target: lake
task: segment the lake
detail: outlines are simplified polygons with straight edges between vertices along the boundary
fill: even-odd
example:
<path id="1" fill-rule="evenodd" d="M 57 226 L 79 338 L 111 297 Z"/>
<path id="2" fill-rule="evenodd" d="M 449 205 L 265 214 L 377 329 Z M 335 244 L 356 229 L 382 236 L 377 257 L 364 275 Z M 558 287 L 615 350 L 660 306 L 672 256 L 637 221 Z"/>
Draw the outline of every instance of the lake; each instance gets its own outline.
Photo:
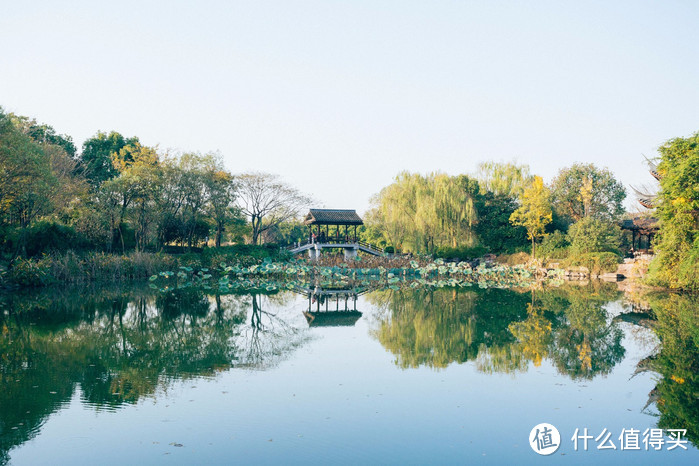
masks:
<path id="1" fill-rule="evenodd" d="M 699 321 L 696 297 L 657 293 L 632 297 L 619 292 L 615 283 L 591 283 L 528 290 L 463 288 L 340 289 L 298 288 L 293 291 L 217 295 L 214 291 L 191 288 L 162 291 L 143 286 L 44 290 L 0 295 L 0 464 L 169 464 L 173 463 L 256 464 L 388 464 L 537 463 L 548 460 L 535 447 L 565 463 L 699 464 Z M 549 422 L 560 432 L 557 449 L 546 445 L 553 440 L 534 426 Z M 584 450 L 584 428 L 591 437 Z M 578 451 L 572 438 L 578 429 Z"/>

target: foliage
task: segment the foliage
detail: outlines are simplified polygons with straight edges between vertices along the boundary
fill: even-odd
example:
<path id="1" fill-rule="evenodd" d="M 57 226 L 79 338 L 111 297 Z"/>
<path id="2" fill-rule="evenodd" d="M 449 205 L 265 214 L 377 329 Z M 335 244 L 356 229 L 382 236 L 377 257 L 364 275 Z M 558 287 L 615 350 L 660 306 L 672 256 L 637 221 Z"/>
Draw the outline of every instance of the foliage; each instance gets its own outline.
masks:
<path id="1" fill-rule="evenodd" d="M 479 244 L 487 248 L 489 252 L 498 254 L 503 253 L 511 253 L 528 247 L 526 227 L 510 225 L 509 219 L 518 206 L 516 198 L 503 194 L 494 194 L 490 191 L 476 197 L 476 207 L 478 218 L 474 228 Z"/>
<path id="2" fill-rule="evenodd" d="M 688 138 L 677 138 L 669 141 L 659 148 L 661 159 L 657 169 L 661 175 L 660 186 L 660 202 L 656 210 L 660 221 L 659 239 L 654 246 L 657 256 L 651 265 L 651 282 L 659 285 L 690 290 L 699 290 L 699 266 L 697 260 L 699 256 L 699 184 L 699 132 Z"/>
<path id="3" fill-rule="evenodd" d="M 112 131 L 108 134 L 100 131 L 98 131 L 96 135 L 86 140 L 83 144 L 80 156 L 80 161 L 83 168 L 85 177 L 93 186 L 98 187 L 104 182 L 118 175 L 118 170 L 113 164 L 113 158 L 121 152 L 125 147 L 134 145 L 140 143 L 137 137 L 126 138 L 117 132 Z"/>
<path id="4" fill-rule="evenodd" d="M 524 190 L 522 197 L 522 204 L 510 217 L 510 222 L 516 226 L 522 226 L 526 228 L 528 236 L 532 243 L 532 255 L 535 256 L 535 240 L 545 235 L 545 226 L 552 221 L 552 214 L 550 202 L 550 192 L 544 185 L 541 177 L 535 176 L 531 185 Z"/>
<path id="5" fill-rule="evenodd" d="M 64 252 L 70 249 L 76 250 L 85 249 L 91 246 L 84 238 L 77 233 L 73 227 L 50 221 L 41 221 L 35 223 L 27 230 L 26 237 L 27 244 L 26 251 L 29 256 L 34 256 L 44 252 Z"/>
<path id="6" fill-rule="evenodd" d="M 570 223 L 586 217 L 592 217 L 603 220 L 614 221 L 624 212 L 623 204 L 626 194 L 624 187 L 607 168 L 599 169 L 593 164 L 575 164 L 570 167 L 560 170 L 553 182 L 551 187 L 553 208 L 561 215 L 568 218 Z"/>
<path id="7" fill-rule="evenodd" d="M 47 284 L 51 281 L 49 261 L 45 258 L 39 259 L 26 259 L 18 258 L 12 265 L 9 271 L 8 278 L 13 283 L 23 287 L 34 287 L 43 286 Z"/>
<path id="8" fill-rule="evenodd" d="M 569 232 L 570 250 L 571 254 L 576 255 L 597 252 L 610 252 L 618 254 L 621 244 L 621 230 L 619 226 L 614 223 L 589 217 L 580 220 L 571 226 Z"/>
<path id="9" fill-rule="evenodd" d="M 568 256 L 570 243 L 567 235 L 557 229 L 551 234 L 548 235 L 543 239 L 541 244 L 538 249 L 538 256 L 545 259 L 563 259 Z"/>
<path id="10" fill-rule="evenodd" d="M 528 165 L 518 165 L 513 162 L 506 163 L 502 162 L 483 162 L 478 165 L 478 181 L 483 192 L 490 192 L 497 196 L 503 196 L 515 199 L 519 199 L 522 195 L 524 191 L 531 183 L 533 178 Z"/>
<path id="11" fill-rule="evenodd" d="M 471 185 L 473 181 L 465 176 L 451 177 L 445 174 L 435 173 L 425 176 L 403 172 L 396 177 L 394 183 L 384 188 L 372 199 L 373 211 L 366 217 L 369 228 L 381 231 L 386 244 L 391 245 L 404 252 L 423 253 L 432 253 L 437 247 L 444 246 L 454 247 L 474 244 L 475 238 L 473 227 L 477 217 Z"/>
<path id="12" fill-rule="evenodd" d="M 24 133 L 37 143 L 47 146 L 57 146 L 72 159 L 76 156 L 76 148 L 70 136 L 56 133 L 55 129 L 48 125 L 39 123 L 34 119 L 30 119 L 24 116 L 11 115 L 14 125 L 20 129 Z"/>
<path id="13" fill-rule="evenodd" d="M 614 272 L 618 269 L 618 264 L 624 260 L 617 254 L 612 252 L 595 252 L 593 253 L 587 253 L 577 254 L 571 257 L 568 261 L 568 265 L 575 266 L 581 266 L 585 267 L 593 274 L 597 275 L 609 272 Z"/>
<path id="14" fill-rule="evenodd" d="M 480 246 L 467 247 L 469 246 L 461 247 L 438 247 L 435 252 L 435 257 L 450 260 L 469 260 L 483 256 L 487 251 L 486 247 L 478 245 Z"/>

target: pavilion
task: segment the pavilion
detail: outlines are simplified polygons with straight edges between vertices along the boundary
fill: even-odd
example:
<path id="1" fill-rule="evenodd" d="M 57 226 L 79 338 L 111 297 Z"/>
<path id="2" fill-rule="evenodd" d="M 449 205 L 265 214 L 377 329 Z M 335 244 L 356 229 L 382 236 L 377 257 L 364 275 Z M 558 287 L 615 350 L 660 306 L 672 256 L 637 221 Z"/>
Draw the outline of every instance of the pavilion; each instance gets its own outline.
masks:
<path id="1" fill-rule="evenodd" d="M 346 260 L 357 256 L 358 250 L 374 255 L 383 255 L 383 252 L 374 247 L 359 240 L 357 233 L 357 227 L 363 225 L 363 221 L 354 210 L 342 209 L 311 209 L 302 222 L 309 227 L 307 243 L 296 245 L 290 248 L 290 252 L 295 254 L 300 252 L 307 251 L 310 258 L 315 259 L 320 257 L 322 249 L 343 249 Z"/>
<path id="2" fill-rule="evenodd" d="M 363 225 L 363 221 L 354 210 L 322 209 L 310 209 L 304 220 L 304 224 L 309 226 L 309 241 L 313 241 L 313 234 L 315 228 L 316 241 L 321 243 L 330 242 L 357 242 L 357 226 Z M 350 237 L 349 227 L 353 227 L 352 237 Z M 335 227 L 331 237 L 331 226 Z M 342 227 L 344 227 L 344 232 L 342 232 Z M 320 237 L 324 240 L 319 241 Z"/>

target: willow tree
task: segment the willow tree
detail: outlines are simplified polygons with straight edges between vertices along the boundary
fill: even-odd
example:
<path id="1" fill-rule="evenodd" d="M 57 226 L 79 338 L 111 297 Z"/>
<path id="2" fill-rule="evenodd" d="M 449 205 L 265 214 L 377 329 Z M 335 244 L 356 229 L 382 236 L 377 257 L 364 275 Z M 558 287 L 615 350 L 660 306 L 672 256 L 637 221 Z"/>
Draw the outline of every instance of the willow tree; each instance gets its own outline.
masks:
<path id="1" fill-rule="evenodd" d="M 522 226 L 526 228 L 528 236 L 532 243 L 532 257 L 535 257 L 535 248 L 536 240 L 545 236 L 545 228 L 552 220 L 552 212 L 550 200 L 550 192 L 544 185 L 541 177 L 535 176 L 530 186 L 525 189 L 522 195 L 521 206 L 510 216 L 510 222 L 516 226 Z"/>
<path id="2" fill-rule="evenodd" d="M 480 185 L 483 192 L 491 192 L 496 195 L 503 195 L 515 198 L 519 198 L 522 194 L 525 188 L 531 184 L 532 176 L 528 165 L 518 165 L 513 162 L 496 162 L 488 161 L 479 164 L 477 177 Z"/>
<path id="3" fill-rule="evenodd" d="M 383 233 L 387 241 L 405 251 L 420 252 L 433 252 L 436 247 L 447 246 L 472 245 L 473 241 L 472 227 L 477 216 L 471 192 L 465 188 L 462 177 L 451 177 L 445 174 L 435 173 L 425 176 L 403 172 L 395 178 L 395 182 L 384 188 L 373 200 L 374 208 L 368 217 Z"/>

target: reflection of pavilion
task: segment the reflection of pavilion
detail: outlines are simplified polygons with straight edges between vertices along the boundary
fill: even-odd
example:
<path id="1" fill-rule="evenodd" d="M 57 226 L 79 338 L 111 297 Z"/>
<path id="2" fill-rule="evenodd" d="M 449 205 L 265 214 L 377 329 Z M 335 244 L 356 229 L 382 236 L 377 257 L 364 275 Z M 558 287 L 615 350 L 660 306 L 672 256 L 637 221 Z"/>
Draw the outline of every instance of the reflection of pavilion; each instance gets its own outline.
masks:
<path id="1" fill-rule="evenodd" d="M 369 291 L 369 287 L 348 289 L 330 288 L 323 289 L 317 286 L 313 288 L 298 287 L 295 291 L 300 294 L 308 297 L 308 309 L 303 312 L 310 326 L 353 326 L 363 314 L 357 310 L 357 297 Z"/>

